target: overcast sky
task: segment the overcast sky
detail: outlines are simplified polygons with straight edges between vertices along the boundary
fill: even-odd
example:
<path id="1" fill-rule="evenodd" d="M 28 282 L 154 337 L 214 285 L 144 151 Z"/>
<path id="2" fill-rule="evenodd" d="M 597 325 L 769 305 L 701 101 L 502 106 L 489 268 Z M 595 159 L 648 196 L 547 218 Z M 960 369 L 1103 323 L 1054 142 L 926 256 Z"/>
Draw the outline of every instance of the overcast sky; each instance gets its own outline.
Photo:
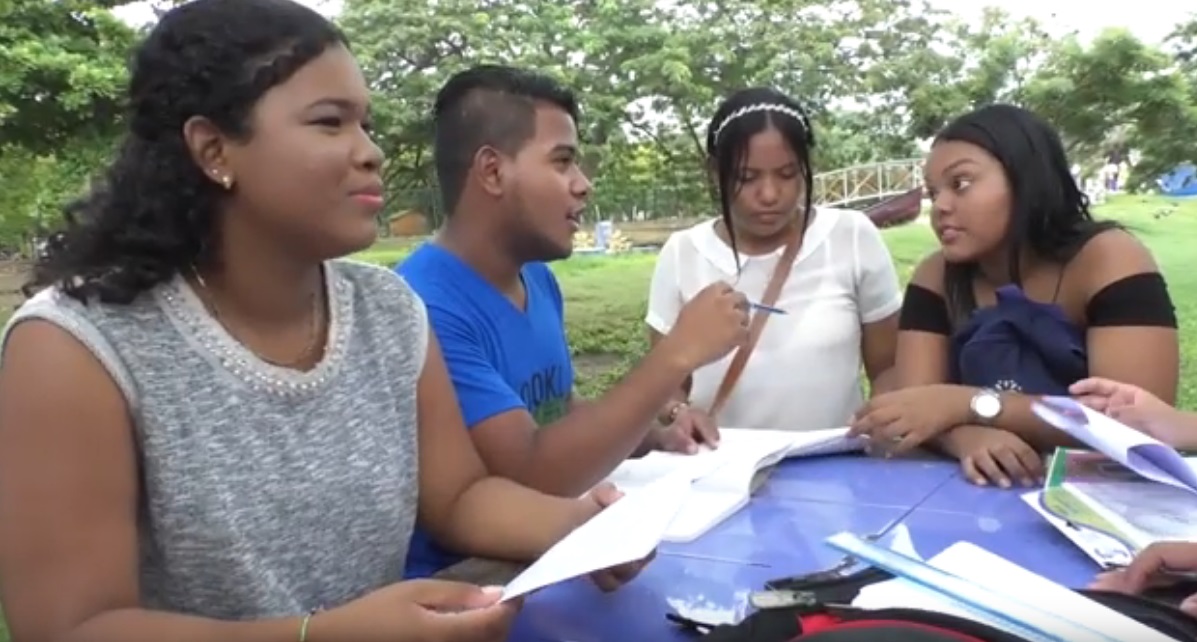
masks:
<path id="1" fill-rule="evenodd" d="M 1162 0 L 1093 0 L 1086 2 L 1079 0 L 1002 0 L 999 5 L 1012 15 L 1032 17 L 1043 23 L 1052 35 L 1063 35 L 1075 29 L 1086 41 L 1106 27 L 1123 26 L 1145 41 L 1158 44 L 1180 23 L 1187 19 L 1184 1 Z M 983 5 L 969 3 L 959 0 L 928 0 L 932 6 L 972 19 L 980 16 Z"/>
<path id="2" fill-rule="evenodd" d="M 1013 15 L 1034 17 L 1044 24 L 1053 35 L 1063 35 L 1075 29 L 1086 41 L 1107 26 L 1125 26 L 1145 41 L 1156 43 L 1161 42 L 1177 24 L 1185 20 L 1187 14 L 1181 7 L 1190 3 L 1184 0 L 1002 0 L 997 3 Z M 954 12 L 968 19 L 974 19 L 981 14 L 983 4 L 958 0 L 930 0 L 930 4 L 941 9 Z M 132 22 L 140 23 L 153 17 L 145 4 L 137 4 L 118 9 L 118 14 Z M 341 10 L 342 0 L 297 0 L 331 15 Z"/>

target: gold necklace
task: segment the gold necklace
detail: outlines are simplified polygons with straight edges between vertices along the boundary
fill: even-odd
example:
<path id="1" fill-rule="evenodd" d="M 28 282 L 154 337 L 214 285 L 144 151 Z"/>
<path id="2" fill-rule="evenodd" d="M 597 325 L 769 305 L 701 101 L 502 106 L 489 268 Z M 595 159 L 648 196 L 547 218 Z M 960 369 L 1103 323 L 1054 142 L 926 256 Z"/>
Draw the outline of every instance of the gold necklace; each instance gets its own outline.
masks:
<path id="1" fill-rule="evenodd" d="M 274 360 L 254 351 L 255 356 L 270 364 L 281 367 L 293 368 L 305 362 L 312 353 L 316 351 L 320 338 L 320 328 L 323 322 L 321 299 L 318 292 L 313 292 L 311 298 L 311 310 L 308 342 L 296 358 L 286 361 Z M 201 299 L 212 315 L 232 336 L 232 329 L 224 322 L 212 291 L 194 265 L 190 267 L 192 274 L 204 295 Z"/>

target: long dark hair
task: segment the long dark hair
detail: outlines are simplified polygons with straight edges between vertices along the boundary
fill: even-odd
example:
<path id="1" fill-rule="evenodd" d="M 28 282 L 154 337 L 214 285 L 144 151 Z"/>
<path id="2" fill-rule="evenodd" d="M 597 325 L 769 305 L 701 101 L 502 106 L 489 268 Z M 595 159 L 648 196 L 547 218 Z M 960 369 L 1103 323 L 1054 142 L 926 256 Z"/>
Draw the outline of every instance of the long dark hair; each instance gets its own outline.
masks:
<path id="1" fill-rule="evenodd" d="M 1071 172 L 1063 144 L 1058 133 L 1051 125 L 1029 110 L 1006 104 L 992 104 L 962 115 L 949 124 L 937 135 L 934 144 L 952 141 L 964 142 L 983 149 L 1000 163 L 1009 185 L 1011 200 L 1010 222 L 1003 243 L 1006 249 L 1010 281 L 1020 286 L 1022 281 L 1020 260 L 1025 249 L 1043 259 L 1066 265 L 1095 234 L 1120 226 L 1114 221 L 1096 221 L 1091 215 L 1088 198 L 1079 187 Z M 944 284 L 945 297 L 953 322 L 963 322 L 977 307 L 973 286 L 978 267 L 973 263 L 949 264 L 945 265 Z"/>
<path id="2" fill-rule="evenodd" d="M 706 152 L 716 175 L 721 215 L 737 265 L 739 258 L 731 212 L 731 205 L 742 186 L 740 177 L 752 137 L 772 127 L 785 139 L 797 157 L 804 186 L 803 233 L 808 222 L 812 206 L 813 172 L 810 161 L 815 139 L 807 113 L 797 101 L 781 92 L 769 87 L 754 87 L 738 91 L 729 96 L 720 104 L 707 128 Z"/>
<path id="3" fill-rule="evenodd" d="M 227 134 L 246 141 L 252 136 L 249 114 L 262 96 L 333 45 L 345 45 L 345 39 L 325 17 L 291 0 L 195 0 L 167 12 L 139 47 L 133 59 L 127 98 L 127 130 L 114 159 L 90 193 L 65 208 L 66 227 L 36 266 L 31 286 L 58 285 L 68 295 L 85 302 L 96 296 L 104 302 L 128 303 L 144 291 L 166 281 L 213 250 L 219 233 L 217 215 L 224 193 L 193 160 L 181 133 L 185 122 L 196 115 L 206 117 Z"/>

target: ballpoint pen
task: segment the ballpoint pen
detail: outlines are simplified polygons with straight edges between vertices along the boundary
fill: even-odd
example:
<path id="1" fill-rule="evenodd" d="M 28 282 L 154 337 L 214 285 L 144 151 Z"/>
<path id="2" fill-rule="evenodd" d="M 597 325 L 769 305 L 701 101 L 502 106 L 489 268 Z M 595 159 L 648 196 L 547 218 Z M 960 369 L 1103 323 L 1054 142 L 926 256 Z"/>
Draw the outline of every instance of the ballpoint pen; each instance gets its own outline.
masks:
<path id="1" fill-rule="evenodd" d="M 749 306 L 754 309 L 770 313 L 781 314 L 787 314 L 787 312 L 781 309 L 764 305 L 762 304 L 749 302 Z"/>

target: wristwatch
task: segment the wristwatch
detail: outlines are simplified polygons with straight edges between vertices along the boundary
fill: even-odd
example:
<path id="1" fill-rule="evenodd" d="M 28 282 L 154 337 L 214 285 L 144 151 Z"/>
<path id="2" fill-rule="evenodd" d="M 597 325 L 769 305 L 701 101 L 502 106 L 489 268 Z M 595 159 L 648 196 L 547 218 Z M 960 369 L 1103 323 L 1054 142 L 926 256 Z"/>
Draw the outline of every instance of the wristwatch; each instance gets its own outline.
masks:
<path id="1" fill-rule="evenodd" d="M 975 420 L 984 425 L 990 425 L 1000 414 L 1002 410 L 1002 401 L 999 393 L 990 389 L 980 389 L 970 400 L 970 410 Z"/>
<path id="2" fill-rule="evenodd" d="M 675 421 L 680 413 L 681 412 L 688 407 L 688 403 L 684 401 L 677 401 L 669 406 L 666 411 L 657 416 L 657 421 L 663 426 L 669 426 Z"/>

